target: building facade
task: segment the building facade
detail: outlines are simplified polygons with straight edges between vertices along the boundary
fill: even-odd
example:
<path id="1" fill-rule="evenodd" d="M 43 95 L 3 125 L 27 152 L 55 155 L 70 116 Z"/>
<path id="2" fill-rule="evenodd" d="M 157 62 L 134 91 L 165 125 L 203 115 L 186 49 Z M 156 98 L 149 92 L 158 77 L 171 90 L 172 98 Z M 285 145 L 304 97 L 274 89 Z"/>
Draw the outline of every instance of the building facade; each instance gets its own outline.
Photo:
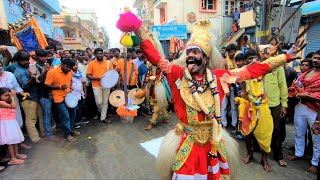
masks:
<path id="1" fill-rule="evenodd" d="M 60 5 L 58 0 L 26 0 L 22 1 L 18 0 L 0 0 L 0 29 L 4 32 L 9 29 L 9 24 L 17 24 L 24 23 L 27 18 L 26 18 L 29 14 L 33 14 L 37 20 L 39 24 L 41 29 L 45 35 L 49 44 L 54 45 L 59 47 L 63 41 L 63 31 L 59 27 L 55 27 L 53 23 L 52 16 L 60 13 Z M 1 43 L 4 44 L 6 43 Z"/>
<path id="2" fill-rule="evenodd" d="M 53 15 L 53 23 L 57 26 L 63 29 L 64 41 L 63 45 L 64 49 L 85 49 L 89 47 L 94 48 L 99 46 L 98 42 L 99 38 L 97 20 L 96 14 L 94 10 L 87 9 L 81 10 L 70 9 L 62 7 L 60 15 Z"/>

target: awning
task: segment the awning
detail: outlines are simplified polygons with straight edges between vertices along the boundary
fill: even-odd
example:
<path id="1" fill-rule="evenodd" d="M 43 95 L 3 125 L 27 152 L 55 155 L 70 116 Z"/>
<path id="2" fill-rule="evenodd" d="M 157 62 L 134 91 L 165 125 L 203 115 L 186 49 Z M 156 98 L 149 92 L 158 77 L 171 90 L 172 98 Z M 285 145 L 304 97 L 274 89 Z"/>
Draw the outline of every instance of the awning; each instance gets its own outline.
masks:
<path id="1" fill-rule="evenodd" d="M 320 13 L 320 1 L 318 0 L 310 2 L 309 2 L 302 5 L 301 10 L 302 8 L 302 16 L 306 16 L 318 13 Z M 299 5 L 295 6 L 293 7 L 299 7 L 297 6 Z"/>

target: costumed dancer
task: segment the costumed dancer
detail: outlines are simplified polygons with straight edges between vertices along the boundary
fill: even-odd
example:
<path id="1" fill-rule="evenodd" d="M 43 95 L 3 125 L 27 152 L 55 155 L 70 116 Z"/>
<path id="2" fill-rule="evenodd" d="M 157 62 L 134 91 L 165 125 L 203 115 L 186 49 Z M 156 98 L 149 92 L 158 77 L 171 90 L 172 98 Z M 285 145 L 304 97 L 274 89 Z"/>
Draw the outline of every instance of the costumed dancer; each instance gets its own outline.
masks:
<path id="1" fill-rule="evenodd" d="M 152 64 L 157 66 L 166 71 L 168 83 L 172 92 L 174 105 L 179 122 L 175 128 L 166 135 L 161 146 L 159 155 L 157 161 L 157 166 L 162 179 L 213 179 L 230 178 L 230 170 L 228 162 L 230 163 L 232 168 L 236 170 L 239 163 L 239 156 L 237 144 L 222 128 L 221 122 L 220 101 L 225 93 L 229 91 L 228 84 L 259 77 L 284 64 L 294 58 L 298 50 L 286 55 L 280 55 L 269 59 L 261 63 L 254 64 L 245 68 L 230 71 L 224 70 L 212 70 L 220 66 L 216 63 L 223 61 L 218 59 L 221 55 L 215 46 L 213 39 L 209 32 L 212 23 L 208 20 L 196 22 L 193 33 L 185 51 L 173 64 L 161 57 L 154 47 L 142 28 L 135 33 L 141 40 L 140 48 L 146 57 Z M 237 175 L 235 170 L 232 175 Z"/>
<path id="2" fill-rule="evenodd" d="M 152 116 L 150 120 L 150 124 L 144 129 L 147 130 L 151 130 L 157 122 L 158 116 L 161 111 L 163 115 L 163 119 L 162 122 L 165 123 L 169 123 L 169 116 L 167 111 L 168 103 L 168 99 L 171 100 L 172 94 L 171 96 L 171 91 L 166 79 L 163 71 L 160 71 L 160 68 L 156 66 L 152 66 L 150 72 L 152 76 L 150 77 L 149 77 L 151 85 L 150 89 L 151 95 L 150 103 L 153 107 L 153 112 Z"/>

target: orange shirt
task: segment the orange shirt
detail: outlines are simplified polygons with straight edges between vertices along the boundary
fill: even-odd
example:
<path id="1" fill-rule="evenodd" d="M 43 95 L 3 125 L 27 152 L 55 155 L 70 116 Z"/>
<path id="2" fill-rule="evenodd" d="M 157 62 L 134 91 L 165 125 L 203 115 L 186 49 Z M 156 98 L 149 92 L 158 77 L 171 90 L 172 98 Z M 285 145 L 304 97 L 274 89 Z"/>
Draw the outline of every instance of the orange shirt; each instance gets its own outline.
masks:
<path id="1" fill-rule="evenodd" d="M 110 70 L 114 69 L 112 65 L 109 61 L 104 59 L 102 62 L 100 62 L 96 60 L 92 61 L 88 64 L 87 73 L 88 75 L 92 75 L 94 77 L 100 78 L 109 70 Z M 92 86 L 95 87 L 101 87 L 100 82 L 99 80 L 92 80 Z"/>
<path id="2" fill-rule="evenodd" d="M 136 85 L 137 83 L 138 69 L 135 64 L 132 60 L 128 61 L 127 62 L 127 85 L 132 86 Z M 120 60 L 119 60 L 116 66 L 116 67 L 120 69 L 121 77 L 122 77 L 122 81 L 124 81 L 124 60 L 122 59 Z M 132 68 L 132 67 L 134 68 L 134 72 L 132 74 L 131 83 L 129 83 L 130 76 Z"/>
<path id="3" fill-rule="evenodd" d="M 46 85 L 49 85 L 60 86 L 64 84 L 68 87 L 64 90 L 60 89 L 55 89 L 51 90 L 53 97 L 54 102 L 56 103 L 60 103 L 64 101 L 66 94 L 70 92 L 70 90 L 72 79 L 72 71 L 66 74 L 62 71 L 60 66 L 57 67 L 48 71 L 47 76 L 45 82 Z"/>
<path id="4" fill-rule="evenodd" d="M 115 57 L 109 61 L 112 63 L 114 68 L 116 68 L 118 61 L 123 60 L 125 60 L 121 58 L 117 59 Z"/>

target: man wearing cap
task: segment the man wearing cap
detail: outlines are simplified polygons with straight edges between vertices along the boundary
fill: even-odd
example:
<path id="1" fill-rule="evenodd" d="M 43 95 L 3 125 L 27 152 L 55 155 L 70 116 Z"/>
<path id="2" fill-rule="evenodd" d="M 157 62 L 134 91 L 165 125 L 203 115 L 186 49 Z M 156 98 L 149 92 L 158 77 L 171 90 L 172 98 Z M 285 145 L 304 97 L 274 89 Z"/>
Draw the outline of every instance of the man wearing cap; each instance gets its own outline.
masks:
<path id="1" fill-rule="evenodd" d="M 45 80 L 45 85 L 49 88 L 51 89 L 52 97 L 53 95 L 53 100 L 58 110 L 60 120 L 61 120 L 62 125 L 65 130 L 66 137 L 69 142 L 73 142 L 77 140 L 74 136 L 76 136 L 80 135 L 80 132 L 74 130 L 74 122 L 71 120 L 75 119 L 70 116 L 76 113 L 73 112 L 77 109 L 73 108 L 68 108 L 65 102 L 65 98 L 67 94 L 71 91 L 72 73 L 71 68 L 75 65 L 74 61 L 68 58 L 65 59 L 63 59 L 62 64 L 59 66 L 55 68 L 48 71 L 47 76 Z"/>
<path id="2" fill-rule="evenodd" d="M 218 59 L 212 59 L 221 53 L 215 47 L 211 47 L 211 42 L 214 38 L 210 36 L 211 22 L 208 20 L 203 20 L 195 23 L 194 31 L 188 44 L 185 55 L 176 60 L 171 64 L 160 56 L 145 32 L 142 28 L 135 33 L 141 40 L 140 49 L 151 63 L 166 71 L 168 83 L 172 92 L 174 105 L 179 122 L 177 126 L 167 134 L 162 143 L 157 161 L 158 168 L 162 179 L 211 179 L 230 178 L 230 170 L 228 162 L 236 169 L 238 162 L 236 142 L 222 130 L 222 122 L 220 110 L 221 99 L 227 91 L 228 94 L 230 84 L 248 79 L 256 78 L 270 72 L 273 69 L 291 60 L 296 58 L 296 54 L 302 45 L 296 45 L 295 50 L 290 54 L 270 58 L 262 63 L 253 64 L 242 69 L 233 70 L 229 71 L 225 70 L 214 70 L 212 69 L 222 67 L 217 64 Z M 224 134 L 222 143 L 222 131 Z"/>
<path id="3" fill-rule="evenodd" d="M 110 89 L 106 89 L 101 87 L 100 81 L 103 75 L 108 71 L 114 69 L 111 62 L 103 58 L 103 49 L 99 48 L 94 49 L 94 54 L 96 58 L 96 59 L 92 61 L 88 64 L 87 73 L 87 78 L 92 81 L 92 86 L 96 104 L 100 113 L 100 121 L 110 123 L 110 120 L 107 120 L 108 103 L 109 101 Z"/>

